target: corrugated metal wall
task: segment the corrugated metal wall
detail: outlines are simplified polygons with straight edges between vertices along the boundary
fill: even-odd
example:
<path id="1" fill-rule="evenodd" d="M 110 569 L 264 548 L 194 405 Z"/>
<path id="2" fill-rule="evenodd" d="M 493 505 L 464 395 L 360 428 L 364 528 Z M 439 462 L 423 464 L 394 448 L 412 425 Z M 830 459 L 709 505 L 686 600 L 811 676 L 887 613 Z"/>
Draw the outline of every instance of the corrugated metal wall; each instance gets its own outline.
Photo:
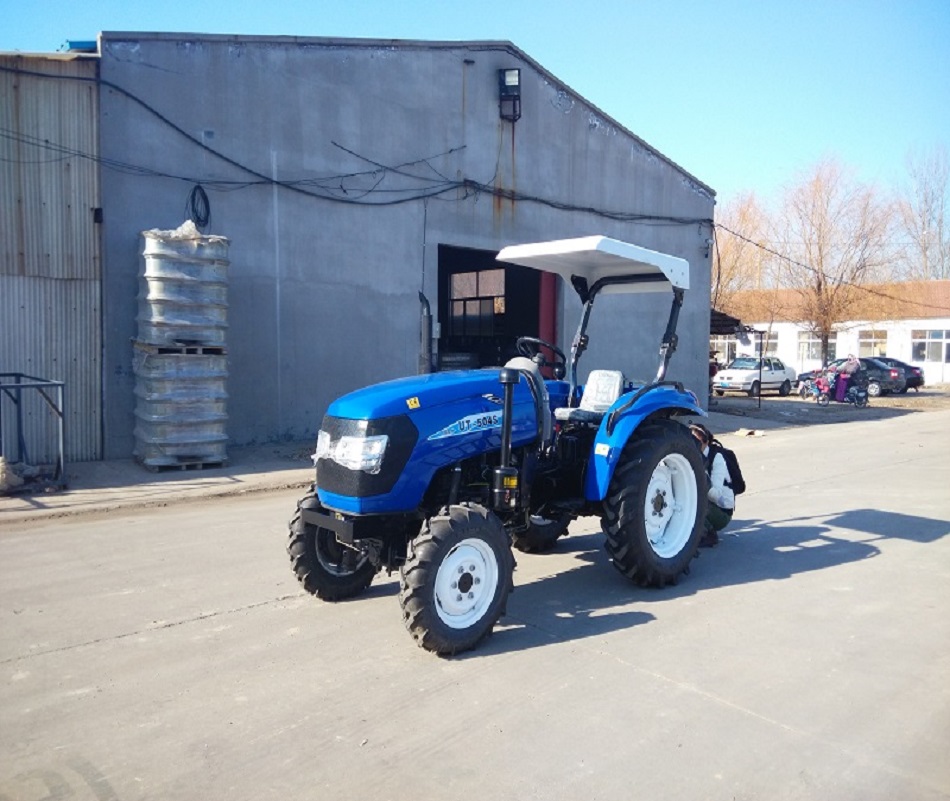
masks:
<path id="1" fill-rule="evenodd" d="M 0 372 L 18 372 L 66 383 L 66 460 L 78 461 L 101 458 L 101 280 L 99 226 L 94 215 L 99 206 L 97 58 L 23 56 L 0 55 Z M 55 425 L 46 404 L 32 392 L 26 392 L 24 433 L 32 463 L 47 462 L 55 453 Z M 12 407 L 6 398 L 3 408 L 5 450 L 10 450 Z"/>

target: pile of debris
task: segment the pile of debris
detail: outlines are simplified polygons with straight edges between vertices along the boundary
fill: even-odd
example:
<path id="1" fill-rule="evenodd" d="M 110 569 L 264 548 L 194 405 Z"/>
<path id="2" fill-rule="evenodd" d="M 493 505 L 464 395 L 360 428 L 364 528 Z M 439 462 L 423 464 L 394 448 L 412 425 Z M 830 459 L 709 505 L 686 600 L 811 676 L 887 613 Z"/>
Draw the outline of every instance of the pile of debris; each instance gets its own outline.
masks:
<path id="1" fill-rule="evenodd" d="M 44 468 L 23 463 L 9 463 L 4 457 L 0 456 L 0 495 L 11 495 L 20 493 L 35 492 L 39 490 L 48 490 L 59 487 Z"/>

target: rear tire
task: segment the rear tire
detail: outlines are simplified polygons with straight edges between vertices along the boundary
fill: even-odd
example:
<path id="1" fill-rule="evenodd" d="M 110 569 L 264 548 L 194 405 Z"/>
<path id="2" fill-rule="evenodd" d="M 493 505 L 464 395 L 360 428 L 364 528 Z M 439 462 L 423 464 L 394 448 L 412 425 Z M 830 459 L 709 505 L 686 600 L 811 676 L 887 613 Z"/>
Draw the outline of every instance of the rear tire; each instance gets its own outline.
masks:
<path id="1" fill-rule="evenodd" d="M 526 531 L 518 532 L 511 532 L 512 546 L 523 553 L 541 553 L 551 551 L 556 545 L 558 539 L 566 534 L 572 518 L 571 514 L 562 514 L 553 518 L 549 518 L 538 516 L 532 516 L 530 526 Z"/>
<path id="2" fill-rule="evenodd" d="M 317 527 L 302 521 L 301 508 L 322 509 L 315 492 L 311 491 L 298 504 L 297 512 L 291 521 L 287 549 L 295 575 L 306 591 L 326 601 L 338 601 L 357 596 L 370 585 L 377 571 L 367 555 L 341 544 L 332 530 Z"/>
<path id="3" fill-rule="evenodd" d="M 882 393 L 882 389 L 880 383 L 873 381 L 868 384 L 867 390 L 869 397 L 879 397 Z"/>
<path id="4" fill-rule="evenodd" d="M 868 405 L 868 401 L 867 397 L 860 396 L 855 399 L 855 403 L 856 407 L 860 408 L 864 408 Z"/>
<path id="5" fill-rule="evenodd" d="M 442 655 L 451 655 L 471 649 L 490 633 L 495 623 L 504 612 L 507 599 L 512 587 L 514 564 L 507 533 L 499 519 L 485 508 L 474 505 L 458 505 L 433 518 L 411 545 L 411 552 L 400 572 L 400 602 L 406 627 L 421 648 Z"/>
<path id="6" fill-rule="evenodd" d="M 779 389 L 779 395 L 783 397 L 788 396 L 791 391 L 791 382 L 786 379 L 781 385 Z"/>
<path id="7" fill-rule="evenodd" d="M 606 537 L 606 549 L 617 569 L 641 587 L 661 587 L 675 583 L 688 566 L 696 552 L 705 519 L 707 482 L 701 453 L 685 426 L 671 421 L 659 421 L 636 433 L 624 449 L 604 502 L 602 528 Z"/>
<path id="8" fill-rule="evenodd" d="M 817 404 L 820 406 L 828 406 L 830 402 L 830 397 L 828 393 L 822 392 L 817 397 Z"/>

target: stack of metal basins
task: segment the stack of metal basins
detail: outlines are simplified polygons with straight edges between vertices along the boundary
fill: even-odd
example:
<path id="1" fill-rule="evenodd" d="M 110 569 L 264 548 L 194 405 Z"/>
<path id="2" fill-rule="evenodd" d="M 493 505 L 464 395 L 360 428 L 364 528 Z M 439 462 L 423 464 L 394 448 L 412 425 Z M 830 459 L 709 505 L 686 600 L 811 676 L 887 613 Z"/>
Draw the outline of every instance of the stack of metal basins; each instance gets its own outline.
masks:
<path id="1" fill-rule="evenodd" d="M 190 221 L 174 231 L 153 230 L 142 232 L 144 269 L 140 282 L 137 339 L 133 341 L 133 363 L 135 378 L 135 457 L 149 468 L 197 468 L 226 463 L 227 381 L 227 295 L 228 241 L 225 237 L 201 235 Z"/>

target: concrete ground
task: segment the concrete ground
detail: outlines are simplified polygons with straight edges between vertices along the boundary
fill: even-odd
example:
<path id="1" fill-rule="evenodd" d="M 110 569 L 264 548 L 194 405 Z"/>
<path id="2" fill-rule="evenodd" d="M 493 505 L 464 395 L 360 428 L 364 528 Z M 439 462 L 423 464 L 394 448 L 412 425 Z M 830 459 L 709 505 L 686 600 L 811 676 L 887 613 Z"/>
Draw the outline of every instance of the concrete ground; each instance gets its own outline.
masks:
<path id="1" fill-rule="evenodd" d="M 495 634 L 474 653 L 443 660 L 417 649 L 400 622 L 395 577 L 381 576 L 364 598 L 326 605 L 300 592 L 283 551 L 286 520 L 310 475 L 305 446 L 238 450 L 221 470 L 152 475 L 129 463 L 72 465 L 70 492 L 0 502 L 0 799 L 142 799 L 440 799 L 477 794 L 481 799 L 662 799 L 873 801 L 950 799 L 950 492 L 950 409 L 814 425 L 787 424 L 767 417 L 715 413 L 709 425 L 738 452 L 749 487 L 720 546 L 702 552 L 683 582 L 660 592 L 636 589 L 608 565 L 596 519 L 580 519 L 551 555 L 519 555 L 513 596 Z"/>

